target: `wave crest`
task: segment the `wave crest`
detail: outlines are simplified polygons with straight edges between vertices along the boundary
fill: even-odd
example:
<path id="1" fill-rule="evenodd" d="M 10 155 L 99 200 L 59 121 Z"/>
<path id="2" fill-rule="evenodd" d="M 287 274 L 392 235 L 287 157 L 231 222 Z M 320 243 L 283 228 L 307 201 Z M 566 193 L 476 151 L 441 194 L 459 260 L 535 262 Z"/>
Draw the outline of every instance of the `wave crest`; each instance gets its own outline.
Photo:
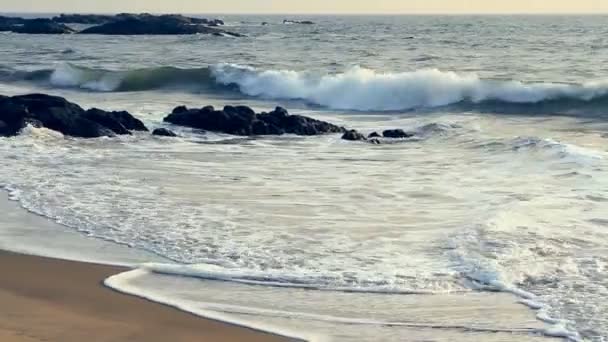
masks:
<path id="1" fill-rule="evenodd" d="M 482 79 L 475 75 L 429 69 L 396 73 L 383 73 L 360 67 L 354 67 L 342 73 L 321 75 L 315 72 L 287 70 L 261 70 L 253 67 L 230 64 L 220 64 L 208 67 L 185 69 L 174 67 L 161 67 L 121 71 L 86 68 L 69 64 L 63 64 L 54 69 L 29 72 L 0 70 L 0 79 L 12 81 L 47 81 L 51 86 L 80 88 L 92 91 L 112 92 L 117 91 L 144 91 L 171 88 L 201 92 L 215 92 L 238 91 L 244 95 L 273 100 L 299 100 L 314 105 L 337 110 L 378 111 L 399 111 L 455 105 L 462 105 L 467 109 L 480 109 L 499 112 L 512 110 L 561 111 L 608 104 L 608 80 L 600 80 L 577 84 L 547 82 L 527 83 L 519 81 L 505 81 Z"/>
<path id="2" fill-rule="evenodd" d="M 332 109 L 392 111 L 444 106 L 465 102 L 476 104 L 491 101 L 519 104 L 531 104 L 548 101 L 565 99 L 587 101 L 608 95 L 608 81 L 599 81 L 578 85 L 554 83 L 526 83 L 518 81 L 506 81 L 484 80 L 473 74 L 461 74 L 430 69 L 398 73 L 380 73 L 370 69 L 354 67 L 343 73 L 317 77 L 309 73 L 284 70 L 259 71 L 255 68 L 228 64 L 222 64 L 212 68 L 212 73 L 217 81 L 225 85 L 236 85 L 243 94 L 273 99 L 294 99 L 303 100 Z"/>

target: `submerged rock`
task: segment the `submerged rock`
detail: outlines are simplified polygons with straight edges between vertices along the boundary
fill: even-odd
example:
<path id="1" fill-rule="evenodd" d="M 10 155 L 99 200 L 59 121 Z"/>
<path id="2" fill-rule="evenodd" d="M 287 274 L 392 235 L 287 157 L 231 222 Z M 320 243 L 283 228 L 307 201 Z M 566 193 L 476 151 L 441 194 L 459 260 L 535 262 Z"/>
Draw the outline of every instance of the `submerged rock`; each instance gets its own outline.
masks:
<path id="1" fill-rule="evenodd" d="M 368 139 L 363 134 L 355 130 L 349 130 L 345 132 L 341 139 L 345 140 L 354 141 L 365 141 Z"/>
<path id="2" fill-rule="evenodd" d="M 65 135 L 76 137 L 91 138 L 105 136 L 114 136 L 118 134 L 130 134 L 129 130 L 147 130 L 143 123 L 127 112 L 109 112 L 98 109 L 85 110 L 79 106 L 60 97 L 41 94 L 30 94 L 21 96 L 7 97 L 0 97 L 0 121 L 4 122 L 4 128 L 0 130 L 0 135 L 5 136 L 16 135 L 29 124 L 39 127 L 43 127 L 60 132 Z"/>
<path id="3" fill-rule="evenodd" d="M 368 137 L 369 138 L 380 138 L 381 136 L 380 134 L 376 132 L 373 132 L 369 134 Z"/>
<path id="4" fill-rule="evenodd" d="M 49 19 L 33 19 L 25 21 L 22 25 L 17 25 L 12 27 L 11 31 L 16 33 L 29 34 L 70 34 L 75 32 L 75 30 L 63 24 L 57 23 Z"/>
<path id="5" fill-rule="evenodd" d="M 322 121 L 299 115 L 290 115 L 284 108 L 278 107 L 273 112 L 256 114 L 251 108 L 244 106 L 227 106 L 222 110 L 216 110 L 211 105 L 200 109 L 191 109 L 181 106 L 174 109 L 172 113 L 163 119 L 164 121 L 178 125 L 211 131 L 243 136 L 252 135 L 280 135 L 285 134 L 308 135 L 316 135 L 330 133 L 344 133 L 344 128 Z"/>
<path id="6" fill-rule="evenodd" d="M 179 136 L 172 131 L 165 128 L 156 128 L 152 133 L 153 135 L 158 136 L 172 137 L 176 137 Z"/>
<path id="7" fill-rule="evenodd" d="M 388 138 L 409 138 L 414 136 L 414 134 L 412 133 L 406 132 L 401 129 L 393 129 L 391 130 L 385 130 L 383 133 L 383 137 Z"/>
<path id="8" fill-rule="evenodd" d="M 124 35 L 179 35 L 202 34 L 213 34 L 220 35 L 241 36 L 241 34 L 220 30 L 209 26 L 214 26 L 223 25 L 223 21 L 219 20 L 210 20 L 206 19 L 190 18 L 178 15 L 168 15 L 156 16 L 148 14 L 132 15 L 124 14 L 117 16 L 117 18 L 106 23 L 86 29 L 79 33 L 84 34 Z"/>
<path id="9" fill-rule="evenodd" d="M 311 21 L 305 20 L 306 21 L 290 20 L 286 19 L 282 21 L 284 22 L 282 23 L 287 24 L 295 24 L 310 25 L 314 25 L 315 23 Z"/>

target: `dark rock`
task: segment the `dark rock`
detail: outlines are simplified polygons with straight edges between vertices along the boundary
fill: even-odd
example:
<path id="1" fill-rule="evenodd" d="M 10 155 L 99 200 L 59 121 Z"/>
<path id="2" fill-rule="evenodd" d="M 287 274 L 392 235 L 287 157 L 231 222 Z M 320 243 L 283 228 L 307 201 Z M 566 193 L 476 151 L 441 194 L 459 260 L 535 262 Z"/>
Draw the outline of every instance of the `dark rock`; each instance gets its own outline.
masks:
<path id="1" fill-rule="evenodd" d="M 16 26 L 25 24 L 28 20 L 23 18 L 17 17 L 12 17 L 0 16 L 0 32 L 12 31 L 15 27 Z"/>
<path id="2" fill-rule="evenodd" d="M 223 22 L 218 20 L 212 21 L 205 19 L 190 18 L 177 15 L 168 15 L 156 16 L 148 14 L 133 15 L 125 14 L 120 14 L 116 19 L 106 23 L 86 29 L 79 33 L 84 34 L 126 35 L 176 35 L 199 34 L 213 34 L 220 35 L 241 36 L 240 34 L 225 31 L 210 27 L 210 23 L 216 26 Z"/>
<path id="3" fill-rule="evenodd" d="M 92 120 L 97 122 L 103 124 L 104 121 L 109 123 L 112 121 L 116 122 L 125 128 L 130 131 L 148 131 L 147 127 L 143 123 L 143 122 L 134 117 L 129 113 L 125 111 L 115 111 L 109 112 L 105 111 L 95 108 L 86 111 L 85 116 Z M 115 131 L 115 133 L 120 134 L 124 134 L 120 133 Z M 109 128 L 111 126 L 105 125 Z"/>
<path id="4" fill-rule="evenodd" d="M 86 138 L 106 136 L 113 136 L 117 134 L 130 134 L 128 130 L 147 130 L 141 122 L 126 112 L 107 112 L 97 109 L 86 111 L 76 104 L 70 102 L 63 98 L 41 94 L 26 95 L 10 97 L 0 97 L 0 119 L 5 125 L 0 135 L 12 135 L 17 134 L 24 127 L 29 124 L 38 127 L 43 127 L 60 132 L 65 135 Z"/>
<path id="5" fill-rule="evenodd" d="M 0 16 L 0 25 L 12 26 L 17 25 L 22 25 L 29 20 L 19 17 L 14 17 Z"/>
<path id="6" fill-rule="evenodd" d="M 262 26 L 266 26 L 270 24 L 267 22 L 262 22 L 261 24 Z"/>
<path id="7" fill-rule="evenodd" d="M 368 137 L 369 138 L 380 138 L 381 136 L 380 134 L 376 132 L 373 132 L 369 134 Z"/>
<path id="8" fill-rule="evenodd" d="M 54 22 L 49 19 L 34 19 L 28 20 L 22 25 L 14 26 L 11 30 L 16 33 L 29 34 L 70 34 L 76 32 L 71 28 L 62 24 Z"/>
<path id="9" fill-rule="evenodd" d="M 87 24 L 85 25 L 97 25 L 106 23 L 113 20 L 117 16 L 111 15 L 102 15 L 80 14 L 63 14 L 53 17 L 51 20 L 58 23 Z"/>
<path id="10" fill-rule="evenodd" d="M 11 134 L 10 128 L 5 122 L 0 120 L 0 137 L 5 136 L 9 136 L 14 134 Z"/>
<path id="11" fill-rule="evenodd" d="M 177 134 L 176 134 L 170 130 L 163 128 L 158 128 L 153 131 L 152 134 L 156 136 L 175 137 L 177 137 Z"/>
<path id="12" fill-rule="evenodd" d="M 329 123 L 298 115 L 290 115 L 284 108 L 278 107 L 273 112 L 257 114 L 250 108 L 245 106 L 227 106 L 221 111 L 216 110 L 210 105 L 199 110 L 181 108 L 164 118 L 164 121 L 179 125 L 211 131 L 243 136 L 250 135 L 278 135 L 285 134 L 308 135 L 315 135 L 329 133 L 339 133 L 344 132 L 344 128 L 333 125 Z"/>
<path id="13" fill-rule="evenodd" d="M 21 126 L 25 127 L 29 125 L 35 128 L 43 128 L 44 126 L 42 122 L 36 119 L 32 118 L 26 118 L 22 121 L 23 125 Z"/>
<path id="14" fill-rule="evenodd" d="M 366 141 L 367 139 L 364 135 L 359 132 L 355 130 L 350 130 L 345 132 L 341 139 L 345 140 L 354 141 Z"/>
<path id="15" fill-rule="evenodd" d="M 173 114 L 177 114 L 187 112 L 188 110 L 189 109 L 185 106 L 179 106 L 175 108 L 174 108 L 172 112 Z"/>
<path id="16" fill-rule="evenodd" d="M 308 25 L 312 25 L 316 24 L 314 22 L 305 20 L 306 21 L 288 20 L 287 19 L 282 22 L 285 24 L 299 24 Z"/>
<path id="17" fill-rule="evenodd" d="M 394 129 L 392 130 L 385 130 L 383 133 L 383 137 L 388 138 L 409 138 L 414 136 L 414 134 L 412 133 L 406 132 L 401 129 Z"/>
<path id="18" fill-rule="evenodd" d="M 85 112 L 84 116 L 88 119 L 106 127 L 113 131 L 115 133 L 121 135 L 130 135 L 131 133 L 122 123 L 110 115 L 107 115 L 110 113 L 94 108 Z"/>

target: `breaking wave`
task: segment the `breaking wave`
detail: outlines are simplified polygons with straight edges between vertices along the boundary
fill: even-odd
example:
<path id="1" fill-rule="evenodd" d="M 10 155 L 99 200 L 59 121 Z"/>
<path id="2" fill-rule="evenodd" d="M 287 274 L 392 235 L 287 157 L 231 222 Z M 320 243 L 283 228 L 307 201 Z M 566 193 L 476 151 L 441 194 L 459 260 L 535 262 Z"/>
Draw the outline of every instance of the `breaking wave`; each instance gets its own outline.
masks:
<path id="1" fill-rule="evenodd" d="M 520 81 L 507 81 L 483 79 L 474 74 L 463 74 L 432 69 L 395 73 L 383 73 L 360 67 L 354 67 L 342 73 L 321 75 L 313 72 L 286 70 L 260 70 L 253 67 L 230 64 L 220 64 L 208 67 L 185 69 L 173 67 L 162 67 L 123 71 L 113 71 L 80 67 L 70 64 L 63 64 L 54 69 L 29 72 L 0 70 L 0 80 L 48 82 L 53 87 L 69 87 L 101 92 L 139 91 L 172 88 L 200 91 L 238 91 L 244 95 L 274 100 L 301 100 L 310 104 L 332 109 L 367 111 L 397 111 L 439 107 L 451 105 L 465 105 L 486 110 L 517 109 L 571 109 L 608 104 L 608 80 L 599 80 L 576 84 L 545 82 L 528 83 Z"/>

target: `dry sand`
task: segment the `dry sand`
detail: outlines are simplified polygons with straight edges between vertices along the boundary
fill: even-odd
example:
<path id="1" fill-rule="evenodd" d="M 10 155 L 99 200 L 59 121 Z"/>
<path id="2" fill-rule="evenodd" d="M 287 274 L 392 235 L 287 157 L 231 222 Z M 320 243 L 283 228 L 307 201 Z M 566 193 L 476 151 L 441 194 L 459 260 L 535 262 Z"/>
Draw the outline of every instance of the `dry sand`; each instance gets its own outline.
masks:
<path id="1" fill-rule="evenodd" d="M 207 341 L 284 341 L 288 339 L 262 332 L 205 319 L 139 298 L 123 295 L 102 286 L 103 279 L 125 270 L 118 267 L 90 264 L 23 255 L 0 251 L 0 342 L 43 341 L 57 342 L 136 341 L 154 342 Z"/>

